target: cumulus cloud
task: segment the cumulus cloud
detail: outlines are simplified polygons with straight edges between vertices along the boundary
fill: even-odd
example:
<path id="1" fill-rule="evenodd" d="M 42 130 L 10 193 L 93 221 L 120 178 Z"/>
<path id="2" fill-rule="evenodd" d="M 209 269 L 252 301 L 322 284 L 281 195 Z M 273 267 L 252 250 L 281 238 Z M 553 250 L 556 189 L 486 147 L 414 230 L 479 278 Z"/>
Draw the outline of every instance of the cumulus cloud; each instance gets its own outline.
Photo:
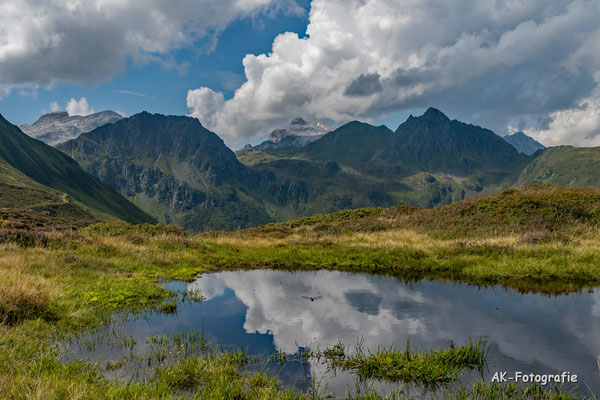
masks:
<path id="1" fill-rule="evenodd" d="M 86 98 L 83 97 L 78 101 L 72 97 L 66 106 L 66 110 L 70 116 L 80 115 L 81 116 L 86 116 L 95 113 L 94 109 L 90 107 Z"/>
<path id="2" fill-rule="evenodd" d="M 50 108 L 51 112 L 56 112 L 61 110 L 60 107 L 56 101 L 50 103 Z"/>
<path id="3" fill-rule="evenodd" d="M 548 128 L 549 114 L 577 107 L 598 86 L 593 74 L 600 70 L 600 48 L 597 44 L 600 37 L 600 3 L 594 0 L 538 0 L 524 1 L 502 0 L 451 0 L 444 2 L 426 2 L 418 0 L 312 0 L 306 36 L 288 32 L 275 38 L 270 54 L 248 55 L 244 58 L 245 80 L 232 97 L 213 112 L 218 96 L 202 89 L 190 91 L 187 98 L 191 114 L 223 136 L 229 145 L 237 145 L 264 137 L 270 129 L 285 123 L 293 114 L 342 123 L 352 119 L 372 120 L 399 111 L 436 106 L 459 118 L 485 125 L 502 134 L 510 124 L 533 128 Z"/>
<path id="4" fill-rule="evenodd" d="M 278 11 L 299 12 L 298 7 L 293 0 L 278 1 L 271 0 L 180 0 L 176 5 L 162 0 L 73 0 L 41 2 L 37 0 L 13 0 L 0 2 L 0 96 L 6 96 L 10 87 L 25 87 L 39 85 L 50 86 L 62 80 L 78 83 L 87 83 L 107 79 L 122 71 L 128 58 L 140 63 L 155 61 L 175 68 L 179 66 L 174 60 L 172 51 L 189 46 L 204 47 L 206 51 L 214 47 L 219 33 L 233 20 L 265 11 L 271 11 L 275 2 Z"/>
<path id="5" fill-rule="evenodd" d="M 187 105 L 195 110 L 194 116 L 209 126 L 215 126 L 217 122 L 216 118 L 218 113 L 223 107 L 225 103 L 224 95 L 220 92 L 216 92 L 208 88 L 205 87 L 189 91 L 187 97 Z"/>

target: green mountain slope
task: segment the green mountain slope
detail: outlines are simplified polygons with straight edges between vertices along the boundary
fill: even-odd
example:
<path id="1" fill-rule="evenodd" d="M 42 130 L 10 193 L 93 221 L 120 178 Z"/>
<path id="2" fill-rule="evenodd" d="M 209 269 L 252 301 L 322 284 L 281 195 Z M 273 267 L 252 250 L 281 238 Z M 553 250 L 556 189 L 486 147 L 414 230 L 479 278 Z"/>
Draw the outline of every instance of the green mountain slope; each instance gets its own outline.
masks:
<path id="1" fill-rule="evenodd" d="M 394 133 L 389 128 L 382 126 L 377 127 L 364 123 L 353 121 L 325 135 L 320 139 L 305 146 L 300 153 L 300 157 L 315 160 L 334 160 L 345 165 L 357 165 L 372 162 L 377 162 L 379 154 L 384 146 L 390 141 Z"/>
<path id="2" fill-rule="evenodd" d="M 144 112 L 118 122 L 95 129 L 57 147 L 78 161 L 84 169 L 114 187 L 138 206 L 164 223 L 176 223 L 189 230 L 198 231 L 213 229 L 232 229 L 269 222 L 273 220 L 266 210 L 262 199 L 264 195 L 259 188 L 259 177 L 238 161 L 234 154 L 217 135 L 204 128 L 196 118 L 157 115 Z"/>
<path id="3" fill-rule="evenodd" d="M 529 161 L 528 157 L 520 153 L 504 140 L 489 130 L 455 120 L 451 120 L 437 109 L 430 108 L 420 117 L 411 116 L 393 132 L 384 126 L 377 127 L 355 121 L 347 124 L 325 135 L 321 138 L 301 148 L 265 149 L 265 152 L 281 158 L 290 158 L 325 161 L 333 161 L 375 174 L 389 173 L 395 176 L 408 176 L 423 172 L 462 177 L 479 176 L 490 182 L 498 182 L 518 172 Z"/>
<path id="4" fill-rule="evenodd" d="M 76 162 L 59 151 L 22 133 L 18 127 L 8 122 L 0 114 L 0 157 L 9 165 L 34 181 L 68 195 L 77 201 L 93 209 L 127 221 L 140 222 L 154 222 L 152 218 L 140 210 L 124 198 L 108 185 L 101 182 L 96 178 L 82 170 Z"/>
<path id="5" fill-rule="evenodd" d="M 564 186 L 583 187 L 600 187 L 600 147 L 588 148 L 579 148 L 568 146 L 561 146 L 539 151 L 533 155 L 536 157 L 523 170 L 517 180 L 515 186 L 522 187 L 531 184 L 548 184 Z"/>
<path id="6" fill-rule="evenodd" d="M 301 148 L 267 148 L 261 150 L 247 147 L 237 152 L 239 159 L 255 169 L 285 176 L 289 180 L 300 181 L 309 188 L 309 192 L 329 192 L 333 196 L 310 197 L 300 215 L 307 215 L 309 210 L 317 212 L 331 211 L 343 204 L 347 208 L 371 206 L 391 206 L 401 204 L 428 207 L 446 204 L 487 192 L 497 191 L 510 186 L 529 159 L 491 131 L 457 121 L 451 121 L 437 109 L 429 109 L 422 117 L 411 117 L 394 132 L 383 126 L 377 127 L 354 121 L 326 134 L 321 138 Z M 335 165 L 337 170 L 326 173 L 328 166 Z"/>
<path id="7" fill-rule="evenodd" d="M 85 226 L 95 222 L 111 220 L 116 218 L 93 210 L 74 200 L 65 194 L 37 183 L 11 166 L 7 162 L 0 158 L 0 219 L 17 222 L 31 226 L 52 226 L 52 228 Z"/>
<path id="8" fill-rule="evenodd" d="M 548 185 L 532 185 L 522 189 L 510 189 L 494 194 L 479 196 L 456 203 L 430 209 L 401 206 L 393 208 L 366 208 L 354 210 L 347 210 L 330 214 L 321 214 L 281 223 L 267 225 L 257 230 L 263 234 L 274 233 L 279 237 L 290 235 L 303 235 L 308 231 L 317 231 L 323 233 L 377 232 L 400 229 L 412 229 L 438 237 L 449 238 L 468 238 L 497 237 L 497 235 L 523 235 L 526 242 L 546 241 L 552 238 L 561 238 L 561 234 L 572 233 L 577 231 L 581 233 L 600 226 L 600 189 L 588 188 L 567 188 Z M 256 235 L 256 230 L 248 233 Z"/>

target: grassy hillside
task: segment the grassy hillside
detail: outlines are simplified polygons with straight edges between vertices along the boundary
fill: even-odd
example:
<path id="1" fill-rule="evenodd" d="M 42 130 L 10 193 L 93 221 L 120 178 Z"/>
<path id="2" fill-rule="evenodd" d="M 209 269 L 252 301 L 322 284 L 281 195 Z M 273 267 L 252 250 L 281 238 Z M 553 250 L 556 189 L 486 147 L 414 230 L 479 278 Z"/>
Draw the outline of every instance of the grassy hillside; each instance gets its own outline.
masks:
<path id="1" fill-rule="evenodd" d="M 267 153 L 257 148 L 249 146 L 246 146 L 241 149 L 235 152 L 236 156 L 240 162 L 249 167 L 260 164 L 280 159 L 280 158 L 272 154 Z"/>
<path id="2" fill-rule="evenodd" d="M 59 151 L 22 133 L 17 126 L 11 124 L 0 115 L 0 156 L 11 166 L 36 182 L 67 194 L 76 200 L 95 210 L 112 215 L 125 221 L 142 222 L 154 222 L 154 219 L 143 212 L 109 186 L 82 170 L 76 162 Z"/>
<path id="3" fill-rule="evenodd" d="M 450 239 L 461 238 L 491 238 L 504 235 L 514 235 L 533 240 L 538 236 L 540 240 L 565 237 L 572 234 L 578 236 L 600 227 L 600 189 L 582 188 L 566 188 L 547 185 L 533 185 L 521 190 L 509 189 L 497 194 L 480 196 L 444 206 L 428 209 L 403 206 L 392 208 L 370 208 L 342 211 L 337 213 L 316 215 L 282 223 L 268 225 L 251 230 L 243 231 L 250 235 L 275 232 L 279 235 L 291 235 L 309 232 L 332 232 L 336 233 L 355 232 L 382 232 L 400 229 L 408 229 L 428 234 L 436 238 Z"/>
<path id="4" fill-rule="evenodd" d="M 115 219 L 107 214 L 92 210 L 63 193 L 59 192 L 35 182 L 12 167 L 0 158 L 0 217 L 5 225 L 22 227 L 26 226 L 47 227 L 51 229 L 60 229 L 66 227 L 82 227 L 97 222 Z"/>
<path id="5" fill-rule="evenodd" d="M 382 126 L 377 127 L 364 123 L 353 121 L 325 135 L 317 141 L 310 143 L 300 150 L 298 157 L 308 159 L 325 161 L 334 160 L 346 165 L 354 165 L 377 161 L 377 155 L 394 134 L 389 128 Z"/>
<path id="6" fill-rule="evenodd" d="M 548 184 L 572 187 L 600 187 L 600 147 L 586 148 L 578 148 L 570 146 L 559 146 L 537 152 L 534 160 L 523 169 L 516 183 L 516 187 L 523 187 L 530 184 Z"/>

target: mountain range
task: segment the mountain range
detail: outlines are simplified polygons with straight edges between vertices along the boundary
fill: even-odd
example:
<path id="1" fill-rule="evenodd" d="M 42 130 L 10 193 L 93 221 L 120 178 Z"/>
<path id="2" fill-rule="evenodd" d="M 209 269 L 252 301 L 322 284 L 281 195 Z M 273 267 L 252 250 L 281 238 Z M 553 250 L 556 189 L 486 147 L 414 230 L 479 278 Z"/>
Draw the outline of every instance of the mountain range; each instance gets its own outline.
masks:
<path id="1" fill-rule="evenodd" d="M 75 115 L 71 117 L 67 112 L 61 111 L 57 111 L 42 115 L 37 121 L 32 124 L 22 125 L 20 127 L 23 132 L 30 136 L 53 146 L 78 137 L 82 133 L 90 131 L 98 127 L 106 124 L 116 122 L 124 117 L 114 111 L 105 111 L 84 116 Z"/>
<path id="2" fill-rule="evenodd" d="M 77 160 L 84 169 L 111 185 L 140 208 L 164 223 L 177 223 L 192 231 L 212 229 L 233 229 L 319 213 L 366 206 L 389 206 L 400 204 L 431 206 L 448 203 L 472 196 L 484 190 L 509 186 L 506 180 L 515 179 L 529 160 L 492 131 L 448 119 L 438 110 L 430 109 L 421 117 L 411 117 L 394 132 L 383 126 L 377 127 L 355 121 L 324 134 L 312 124 L 300 119 L 293 121 L 289 130 L 270 135 L 270 142 L 275 144 L 305 136 L 312 138 L 306 145 L 273 145 L 253 147 L 248 146 L 234 154 L 215 133 L 209 131 L 194 118 L 141 113 L 83 134 L 79 138 L 60 144 L 57 148 Z"/>
<path id="3" fill-rule="evenodd" d="M 490 130 L 450 119 L 439 110 L 430 107 L 422 116 L 411 116 L 395 130 L 354 121 L 335 129 L 297 119 L 287 128 L 274 131 L 265 144 L 244 147 L 234 154 L 217 135 L 204 127 L 195 118 L 142 113 L 101 126 L 56 146 L 69 161 L 72 157 L 86 171 L 118 191 L 138 213 L 134 219 L 142 219 L 146 213 L 162 223 L 175 223 L 193 232 L 217 229 L 229 230 L 320 213 L 369 206 L 387 207 L 401 204 L 428 207 L 451 203 L 483 193 L 496 192 L 509 187 L 520 187 L 535 183 L 547 183 L 568 186 L 599 186 L 600 148 L 559 147 L 539 150 L 532 155 L 524 154 Z M 87 198 L 73 198 L 95 210 L 115 215 Z M 40 177 L 31 176 L 36 182 L 49 186 Z M 66 188 L 53 185 L 54 190 L 67 193 Z"/>
<path id="4" fill-rule="evenodd" d="M 204 128 L 196 118 L 158 115 L 144 112 L 83 134 L 78 138 L 59 145 L 58 149 L 78 161 L 83 168 L 118 190 L 134 204 L 164 223 L 176 223 L 191 230 L 230 229 L 266 223 L 272 221 L 266 211 L 257 188 L 259 184 L 257 174 L 239 162 L 235 155 L 216 134 Z"/>

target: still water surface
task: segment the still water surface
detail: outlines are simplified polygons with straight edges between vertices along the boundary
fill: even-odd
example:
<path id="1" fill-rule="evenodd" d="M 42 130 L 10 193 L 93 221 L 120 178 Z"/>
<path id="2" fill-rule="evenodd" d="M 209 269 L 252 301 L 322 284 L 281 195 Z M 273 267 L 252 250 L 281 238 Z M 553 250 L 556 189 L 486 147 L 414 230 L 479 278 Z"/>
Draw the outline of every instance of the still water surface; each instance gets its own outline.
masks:
<path id="1" fill-rule="evenodd" d="M 412 349 L 446 348 L 452 343 L 459 345 L 482 339 L 488 340 L 489 349 L 486 369 L 465 374 L 465 382 L 483 377 L 488 383 L 495 371 L 547 374 L 565 370 L 579 376 L 579 394 L 600 394 L 600 380 L 597 358 L 600 354 L 600 290 L 588 291 L 555 297 L 537 294 L 524 294 L 498 287 L 485 288 L 461 284 L 427 280 L 416 283 L 406 283 L 390 277 L 327 271 L 293 272 L 264 270 L 212 273 L 203 275 L 191 284 L 175 282 L 166 286 L 171 289 L 200 291 L 205 299 L 200 303 L 180 303 L 176 314 L 154 314 L 120 323 L 118 328 L 126 338 L 131 336 L 136 340 L 135 351 L 141 355 L 149 351 L 146 339 L 154 335 L 170 335 L 186 331 L 203 331 L 207 341 L 233 348 L 246 348 L 250 354 L 297 353 L 300 348 L 324 348 L 340 341 L 350 347 L 361 339 L 365 348 L 374 350 L 395 345 L 403 349 L 409 341 Z M 307 390 L 316 380 L 324 390 L 343 398 L 355 380 L 350 374 L 329 371 L 323 363 L 310 360 L 268 365 L 288 385 Z M 93 348 L 79 342 L 67 348 L 68 359 L 85 358 L 93 361 L 115 359 L 123 350 L 98 338 L 111 336 L 115 325 L 97 332 Z M 118 377 L 122 370 L 107 372 L 109 376 Z M 389 385 L 382 385 L 382 391 L 389 390 Z"/>

